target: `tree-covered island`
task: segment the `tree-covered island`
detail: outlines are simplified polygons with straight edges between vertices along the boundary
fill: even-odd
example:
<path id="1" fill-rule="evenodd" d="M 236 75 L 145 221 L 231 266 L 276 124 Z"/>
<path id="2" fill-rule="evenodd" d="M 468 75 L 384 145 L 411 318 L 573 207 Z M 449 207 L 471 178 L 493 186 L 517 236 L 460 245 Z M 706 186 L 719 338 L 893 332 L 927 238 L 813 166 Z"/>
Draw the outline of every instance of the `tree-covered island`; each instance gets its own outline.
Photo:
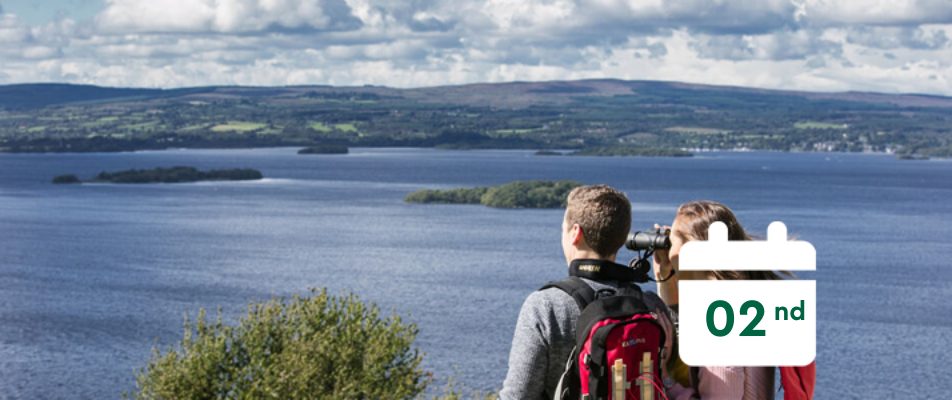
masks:
<path id="1" fill-rule="evenodd" d="M 422 190 L 411 193 L 405 198 L 405 202 L 414 203 L 471 204 L 479 204 L 496 208 L 560 208 L 565 207 L 567 194 L 576 187 L 581 186 L 580 182 L 566 180 L 558 181 L 517 181 L 494 187 L 486 187 L 464 188 L 445 190 Z"/>
<path id="2" fill-rule="evenodd" d="M 299 150 L 298 154 L 304 155 L 319 154 L 348 154 L 349 150 L 346 145 L 334 144 L 319 144 L 321 145 L 310 146 Z"/>
<path id="3" fill-rule="evenodd" d="M 586 148 L 570 153 L 568 155 L 581 156 L 621 156 L 644 157 L 692 157 L 693 153 L 676 148 L 662 147 L 619 146 L 599 146 Z"/>
<path id="4" fill-rule="evenodd" d="M 53 178 L 52 183 L 55 184 L 77 184 L 82 182 L 76 175 L 70 174 L 60 175 Z"/>
<path id="5" fill-rule="evenodd" d="M 181 166 L 176 166 L 169 168 L 139 169 L 133 169 L 114 172 L 102 172 L 88 182 L 129 184 L 144 183 L 183 183 L 205 181 L 232 181 L 259 180 L 264 177 L 260 171 L 248 168 L 222 169 L 201 171 L 193 167 Z M 82 182 L 74 175 L 62 175 L 54 178 L 53 183 L 78 183 Z"/>
<path id="6" fill-rule="evenodd" d="M 550 150 L 539 150 L 533 154 L 537 156 L 559 156 L 563 155 L 578 156 L 603 156 L 652 157 L 692 157 L 693 153 L 678 148 L 668 147 L 650 147 L 626 145 L 617 145 L 615 146 L 592 146 L 569 152 L 562 152 Z"/>

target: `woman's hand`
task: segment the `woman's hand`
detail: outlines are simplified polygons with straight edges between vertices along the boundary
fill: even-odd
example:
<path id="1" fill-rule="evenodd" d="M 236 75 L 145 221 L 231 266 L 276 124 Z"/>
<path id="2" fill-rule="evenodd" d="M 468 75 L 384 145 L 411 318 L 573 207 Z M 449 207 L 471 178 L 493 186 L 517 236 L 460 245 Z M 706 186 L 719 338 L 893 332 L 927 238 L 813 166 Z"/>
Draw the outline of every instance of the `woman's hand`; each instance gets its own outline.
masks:
<path id="1" fill-rule="evenodd" d="M 660 249 L 654 251 L 654 265 L 653 269 L 654 277 L 657 282 L 658 293 L 664 302 L 669 306 L 673 306 L 677 305 L 679 301 L 678 290 L 678 277 L 671 272 L 677 273 L 674 263 L 670 259 L 670 251 L 667 249 Z M 670 234 L 671 228 L 667 226 L 654 225 L 656 229 L 662 229 L 666 231 Z"/>
<path id="2" fill-rule="evenodd" d="M 659 249 L 654 251 L 654 263 L 653 272 L 655 280 L 663 279 L 671 275 L 671 272 L 673 267 L 669 257 L 667 249 Z M 670 232 L 670 226 L 660 226 L 656 224 L 654 226 L 655 229 L 661 229 Z"/>

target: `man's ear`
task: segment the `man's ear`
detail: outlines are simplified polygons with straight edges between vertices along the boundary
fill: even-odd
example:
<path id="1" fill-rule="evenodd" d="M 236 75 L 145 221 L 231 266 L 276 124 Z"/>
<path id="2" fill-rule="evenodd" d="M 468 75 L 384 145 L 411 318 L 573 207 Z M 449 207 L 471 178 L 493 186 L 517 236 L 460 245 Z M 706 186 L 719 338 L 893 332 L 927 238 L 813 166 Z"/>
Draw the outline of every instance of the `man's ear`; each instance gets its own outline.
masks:
<path id="1" fill-rule="evenodd" d="M 581 227 L 577 224 L 573 224 L 572 228 L 570 233 L 572 241 L 571 241 L 574 246 L 578 247 L 579 244 L 584 242 L 584 233 Z"/>

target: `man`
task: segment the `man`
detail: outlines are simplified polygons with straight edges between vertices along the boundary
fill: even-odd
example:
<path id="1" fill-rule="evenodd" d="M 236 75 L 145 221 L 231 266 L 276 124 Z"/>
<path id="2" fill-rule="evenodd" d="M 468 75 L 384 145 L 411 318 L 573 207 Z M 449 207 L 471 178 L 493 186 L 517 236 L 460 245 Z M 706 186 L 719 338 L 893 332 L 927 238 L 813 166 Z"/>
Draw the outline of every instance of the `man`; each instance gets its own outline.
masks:
<path id="1" fill-rule="evenodd" d="M 499 396 L 500 400 L 552 399 L 567 360 L 575 344 L 576 322 L 580 312 L 577 304 L 569 294 L 557 288 L 548 288 L 529 295 L 522 306 L 515 329 L 509 360 L 509 369 Z M 581 186 L 570 192 L 562 224 L 562 246 L 566 261 L 570 266 L 573 261 L 614 262 L 617 252 L 626 240 L 630 229 L 631 207 L 627 197 L 621 192 L 606 185 Z M 651 308 L 657 310 L 666 335 L 665 354 L 670 354 L 674 331 L 667 308 L 658 296 L 651 292 L 644 292 L 645 303 Z M 596 291 L 608 288 L 617 288 L 631 283 L 606 280 L 583 279 Z"/>

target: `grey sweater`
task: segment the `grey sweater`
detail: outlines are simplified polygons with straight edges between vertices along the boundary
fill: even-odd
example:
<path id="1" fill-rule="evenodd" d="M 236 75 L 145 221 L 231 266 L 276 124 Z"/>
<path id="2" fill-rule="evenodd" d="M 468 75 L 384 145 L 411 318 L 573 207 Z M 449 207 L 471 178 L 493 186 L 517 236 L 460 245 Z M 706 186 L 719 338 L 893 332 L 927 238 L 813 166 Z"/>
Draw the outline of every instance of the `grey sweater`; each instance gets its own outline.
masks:
<path id="1" fill-rule="evenodd" d="M 517 322 L 510 352 L 508 370 L 502 389 L 499 395 L 499 400 L 552 399 L 559 379 L 564 369 L 570 353 L 575 345 L 575 324 L 580 312 L 576 303 L 569 295 L 557 288 L 549 288 L 529 295 L 522 306 Z M 654 292 L 644 291 L 644 300 L 649 307 L 658 311 L 667 339 L 664 354 L 670 354 L 674 336 L 674 331 L 670 312 L 661 299 Z M 595 290 L 619 287 L 619 282 L 599 282 L 582 278 Z"/>

